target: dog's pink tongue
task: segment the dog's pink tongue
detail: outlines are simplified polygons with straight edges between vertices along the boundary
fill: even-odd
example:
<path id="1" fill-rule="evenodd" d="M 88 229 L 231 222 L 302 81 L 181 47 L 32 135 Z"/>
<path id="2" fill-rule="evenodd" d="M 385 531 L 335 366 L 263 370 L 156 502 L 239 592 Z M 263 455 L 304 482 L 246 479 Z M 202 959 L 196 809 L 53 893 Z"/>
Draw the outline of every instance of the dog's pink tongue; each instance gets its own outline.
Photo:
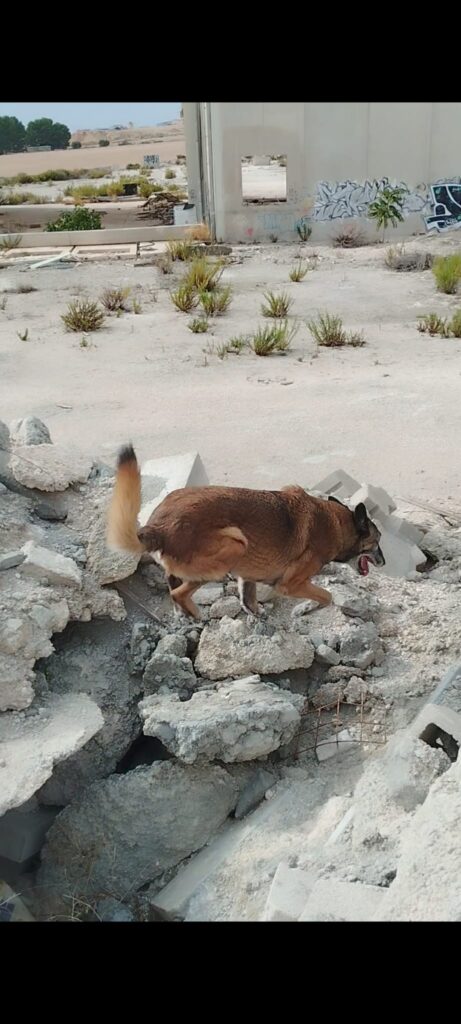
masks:
<path id="1" fill-rule="evenodd" d="M 359 560 L 359 565 L 361 574 L 366 575 L 367 575 L 369 571 L 368 566 L 368 558 L 366 555 L 362 555 Z"/>

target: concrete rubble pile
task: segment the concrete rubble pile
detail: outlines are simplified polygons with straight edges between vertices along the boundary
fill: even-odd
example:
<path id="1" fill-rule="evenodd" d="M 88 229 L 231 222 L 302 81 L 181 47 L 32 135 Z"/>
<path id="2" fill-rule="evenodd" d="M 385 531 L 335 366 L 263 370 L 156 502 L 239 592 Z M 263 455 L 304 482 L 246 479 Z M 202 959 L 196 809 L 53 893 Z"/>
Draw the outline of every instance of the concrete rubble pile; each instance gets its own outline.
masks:
<path id="1" fill-rule="evenodd" d="M 0 881 L 21 891 L 22 906 L 8 912 L 41 919 L 142 920 L 186 919 L 343 920 L 416 919 L 423 914 L 421 891 L 432 916 L 458 913 L 457 857 L 447 842 L 447 870 L 452 883 L 452 899 L 438 904 L 423 871 L 435 870 L 435 845 L 443 842 L 443 824 L 457 821 L 457 753 L 461 737 L 460 672 L 454 671 L 425 703 L 438 672 L 412 669 L 411 660 L 425 632 L 427 655 L 447 667 L 451 649 L 461 655 L 461 628 L 429 638 L 432 608 L 438 597 L 448 615 L 454 614 L 461 577 L 461 533 L 427 514 L 417 523 L 381 489 L 359 484 L 339 470 L 314 489 L 353 504 L 363 500 L 380 528 L 390 574 L 360 578 L 347 566 L 327 566 L 320 580 L 333 592 L 333 606 L 312 612 L 312 602 L 280 600 L 269 587 L 257 587 L 264 614 L 256 620 L 241 613 L 235 580 L 207 584 L 195 595 L 203 620 L 195 623 L 174 617 L 161 571 L 150 561 L 112 551 L 105 544 L 105 513 L 113 483 L 113 470 L 53 441 L 46 425 L 32 416 L 0 428 Z M 143 463 L 141 525 L 174 487 L 209 483 L 197 453 Z M 265 830 L 288 841 L 299 813 L 304 821 L 294 856 L 263 842 Z M 240 888 L 250 863 L 258 876 L 247 878 L 243 896 L 222 896 L 235 861 Z M 349 783 L 349 795 L 334 795 L 339 762 Z M 429 551 L 439 563 L 430 576 L 422 572 Z M 410 693 L 423 704 L 418 716 L 407 706 Z M 262 843 L 265 853 L 248 857 L 248 847 Z M 406 604 L 412 614 L 399 628 Z M 416 592 L 428 597 L 421 609 Z"/>

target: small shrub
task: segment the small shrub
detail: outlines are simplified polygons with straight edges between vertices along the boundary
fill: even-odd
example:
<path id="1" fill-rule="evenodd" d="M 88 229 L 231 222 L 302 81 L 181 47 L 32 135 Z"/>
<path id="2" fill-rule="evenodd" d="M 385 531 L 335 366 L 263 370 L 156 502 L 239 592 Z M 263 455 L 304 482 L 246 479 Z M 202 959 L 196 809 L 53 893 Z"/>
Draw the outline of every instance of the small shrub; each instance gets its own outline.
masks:
<path id="1" fill-rule="evenodd" d="M 287 293 L 283 292 L 278 295 L 270 291 L 264 294 L 264 296 L 266 303 L 261 306 L 261 312 L 263 316 L 274 318 L 286 318 L 293 301 L 288 295 Z"/>
<path id="2" fill-rule="evenodd" d="M 375 200 L 368 205 L 367 215 L 370 219 L 374 220 L 378 231 L 382 229 L 384 239 L 384 233 L 390 223 L 393 227 L 404 220 L 402 211 L 406 190 L 400 187 L 385 186 L 379 191 Z"/>
<path id="3" fill-rule="evenodd" d="M 188 240 L 180 240 L 178 241 L 172 241 L 168 243 L 168 251 L 173 261 L 179 260 L 184 262 L 193 259 L 195 256 L 195 248 Z"/>
<path id="4" fill-rule="evenodd" d="M 295 282 L 299 282 L 303 280 L 306 276 L 309 270 L 309 266 L 307 264 L 303 264 L 301 260 L 290 270 L 289 275 L 291 281 Z"/>
<path id="5" fill-rule="evenodd" d="M 287 322 L 261 327 L 249 338 L 249 344 L 255 354 L 262 357 L 268 356 L 274 352 L 283 352 L 287 351 L 296 332 L 296 327 L 292 327 L 289 331 Z"/>
<path id="6" fill-rule="evenodd" d="M 171 180 L 176 178 L 176 173 L 174 169 L 169 167 L 165 170 L 165 179 Z"/>
<path id="7" fill-rule="evenodd" d="M 352 248 L 362 246 L 366 244 L 366 239 L 364 234 L 360 227 L 353 223 L 341 225 L 332 237 L 333 246 L 343 248 Z"/>
<path id="8" fill-rule="evenodd" d="M 101 215 L 97 212 L 80 207 L 63 214 L 55 221 L 47 224 L 46 231 L 50 232 L 63 231 L 71 231 L 96 230 L 101 229 Z"/>
<path id="9" fill-rule="evenodd" d="M 403 244 L 394 247 L 390 245 L 385 254 L 384 260 L 387 267 L 395 271 L 422 271 L 431 268 L 434 259 L 430 253 L 423 253 L 419 252 L 407 253 Z"/>
<path id="10" fill-rule="evenodd" d="M 229 285 L 228 287 L 220 287 L 216 288 L 212 291 L 200 291 L 200 301 L 206 315 L 210 317 L 221 315 L 225 313 L 229 306 L 231 301 L 231 289 Z"/>
<path id="11" fill-rule="evenodd" d="M 82 148 L 82 143 L 79 141 L 75 141 L 71 142 L 71 147 L 73 150 L 77 150 Z"/>
<path id="12" fill-rule="evenodd" d="M 362 332 L 355 331 L 346 332 L 340 317 L 326 313 L 318 315 L 317 319 L 312 319 L 307 322 L 307 325 L 318 345 L 324 347 L 341 347 L 345 346 L 358 347 L 362 347 L 367 343 Z"/>
<path id="13" fill-rule="evenodd" d="M 22 332 L 18 331 L 17 334 L 18 338 L 22 341 L 24 341 L 24 342 L 28 340 L 28 328 L 27 328 Z"/>
<path id="14" fill-rule="evenodd" d="M 95 168 L 83 173 L 83 174 L 79 172 L 74 176 L 79 177 L 87 177 L 91 179 L 99 179 L 106 176 L 107 173 L 109 173 L 108 169 L 100 168 Z"/>
<path id="15" fill-rule="evenodd" d="M 22 235 L 9 235 L 0 241 L 0 251 L 7 252 L 18 247 L 22 240 Z"/>
<path id="16" fill-rule="evenodd" d="M 275 244 L 278 240 L 278 236 L 275 234 L 270 234 L 269 237 L 271 242 Z"/>
<path id="17" fill-rule="evenodd" d="M 229 352 L 239 354 L 244 348 L 248 347 L 248 337 L 244 335 L 240 335 L 238 336 L 234 336 L 229 340 L 228 345 Z"/>
<path id="18" fill-rule="evenodd" d="M 168 252 L 163 256 L 161 257 L 157 265 L 162 274 L 171 274 L 173 271 L 173 261 L 171 256 Z"/>
<path id="19" fill-rule="evenodd" d="M 194 333 L 204 333 L 208 331 L 209 327 L 208 321 L 202 317 L 197 317 L 192 320 L 188 325 L 190 330 Z"/>
<path id="20" fill-rule="evenodd" d="M 127 310 L 126 301 L 130 293 L 131 288 L 124 288 L 118 287 L 113 289 L 107 288 L 102 292 L 100 300 L 105 309 L 109 312 L 125 311 Z"/>
<path id="21" fill-rule="evenodd" d="M 434 261 L 432 268 L 438 290 L 447 294 L 452 294 L 456 293 L 461 277 L 461 253 L 454 253 L 447 256 L 438 256 Z"/>
<path id="22" fill-rule="evenodd" d="M 140 302 L 140 301 L 135 298 L 132 301 L 132 312 L 137 315 L 141 314 L 142 312 L 142 306 Z"/>
<path id="23" fill-rule="evenodd" d="M 296 224 L 296 229 L 299 237 L 302 242 L 307 242 L 312 234 L 312 228 L 306 221 L 302 221 Z"/>
<path id="24" fill-rule="evenodd" d="M 457 310 L 453 315 L 449 325 L 449 328 L 452 335 L 457 338 L 461 338 L 461 310 Z"/>
<path id="25" fill-rule="evenodd" d="M 98 143 L 99 147 L 104 148 L 110 146 L 110 140 L 106 139 L 100 139 Z"/>
<path id="26" fill-rule="evenodd" d="M 191 288 L 183 283 L 180 285 L 176 291 L 170 293 L 171 300 L 177 309 L 183 312 L 189 312 L 197 306 L 198 302 L 198 296 L 193 292 Z"/>
<path id="27" fill-rule="evenodd" d="M 442 337 L 449 337 L 450 333 L 450 327 L 446 319 L 435 313 L 429 313 L 418 318 L 417 328 L 420 333 L 427 333 L 432 336 L 438 335 Z"/>
<path id="28" fill-rule="evenodd" d="M 177 165 L 186 163 L 186 156 L 183 154 L 177 154 L 176 159 L 176 161 L 175 161 Z"/>
<path id="29" fill-rule="evenodd" d="M 209 243 L 211 240 L 211 235 L 210 230 L 206 224 L 198 224 L 191 227 L 186 230 L 186 235 L 189 240 L 198 242 Z"/>
<path id="30" fill-rule="evenodd" d="M 195 258 L 191 263 L 184 280 L 184 284 L 194 290 L 201 291 L 212 291 L 217 288 L 223 272 L 223 267 L 221 263 L 211 264 L 204 258 Z"/>
<path id="31" fill-rule="evenodd" d="M 312 319 L 308 321 L 307 325 L 316 342 L 319 346 L 330 347 L 343 347 L 346 343 L 346 334 L 340 317 L 326 313 L 318 315 L 317 319 Z"/>
<path id="32" fill-rule="evenodd" d="M 146 179 L 142 179 L 138 185 L 138 194 L 143 198 L 148 199 L 154 192 L 159 191 L 155 184 Z"/>
<path id="33" fill-rule="evenodd" d="M 27 294 L 32 293 L 37 291 L 37 288 L 32 285 L 27 283 L 22 283 L 24 284 L 19 284 L 16 290 L 17 294 Z"/>
<path id="34" fill-rule="evenodd" d="M 362 331 L 351 331 L 346 333 L 346 345 L 353 347 L 363 347 L 366 343 L 365 338 Z"/>
<path id="35" fill-rule="evenodd" d="M 49 198 L 30 192 L 16 192 L 12 191 L 4 194 L 0 197 L 0 205 L 24 205 L 28 204 L 35 205 L 42 205 L 49 202 Z"/>
<path id="36" fill-rule="evenodd" d="M 105 320 L 104 313 L 99 308 L 96 302 L 88 300 L 78 300 L 69 303 L 67 311 L 61 318 L 66 326 L 67 330 L 75 332 L 89 332 L 97 330 L 101 328 Z"/>
<path id="37" fill-rule="evenodd" d="M 129 163 L 126 165 L 126 169 L 129 170 L 134 170 L 142 168 L 140 163 Z"/>

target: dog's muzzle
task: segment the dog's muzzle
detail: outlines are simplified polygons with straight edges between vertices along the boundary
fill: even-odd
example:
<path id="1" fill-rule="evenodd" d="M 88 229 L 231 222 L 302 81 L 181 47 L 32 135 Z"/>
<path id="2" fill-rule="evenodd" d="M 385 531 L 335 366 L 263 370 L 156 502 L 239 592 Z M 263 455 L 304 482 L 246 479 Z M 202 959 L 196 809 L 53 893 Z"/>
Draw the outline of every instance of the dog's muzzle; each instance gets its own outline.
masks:
<path id="1" fill-rule="evenodd" d="M 357 566 L 359 574 L 365 577 L 369 572 L 369 563 L 377 567 L 381 567 L 385 565 L 385 559 L 382 550 L 378 544 L 368 552 L 361 554 L 358 559 Z"/>

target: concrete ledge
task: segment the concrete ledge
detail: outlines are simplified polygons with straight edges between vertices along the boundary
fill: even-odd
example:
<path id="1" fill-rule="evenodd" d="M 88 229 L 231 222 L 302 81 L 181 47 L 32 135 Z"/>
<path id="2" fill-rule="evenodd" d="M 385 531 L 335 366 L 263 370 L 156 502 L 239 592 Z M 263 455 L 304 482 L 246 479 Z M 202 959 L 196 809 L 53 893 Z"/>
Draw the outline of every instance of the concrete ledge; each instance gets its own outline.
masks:
<path id="1" fill-rule="evenodd" d="M 52 245 L 57 247 L 64 246 L 120 244 L 153 241 L 165 241 L 185 238 L 189 226 L 157 225 L 155 226 L 81 231 L 49 232 L 43 231 L 27 232 L 21 235 L 21 248 L 43 247 Z M 11 233 L 0 235 L 0 242 L 6 241 L 11 237 Z"/>

